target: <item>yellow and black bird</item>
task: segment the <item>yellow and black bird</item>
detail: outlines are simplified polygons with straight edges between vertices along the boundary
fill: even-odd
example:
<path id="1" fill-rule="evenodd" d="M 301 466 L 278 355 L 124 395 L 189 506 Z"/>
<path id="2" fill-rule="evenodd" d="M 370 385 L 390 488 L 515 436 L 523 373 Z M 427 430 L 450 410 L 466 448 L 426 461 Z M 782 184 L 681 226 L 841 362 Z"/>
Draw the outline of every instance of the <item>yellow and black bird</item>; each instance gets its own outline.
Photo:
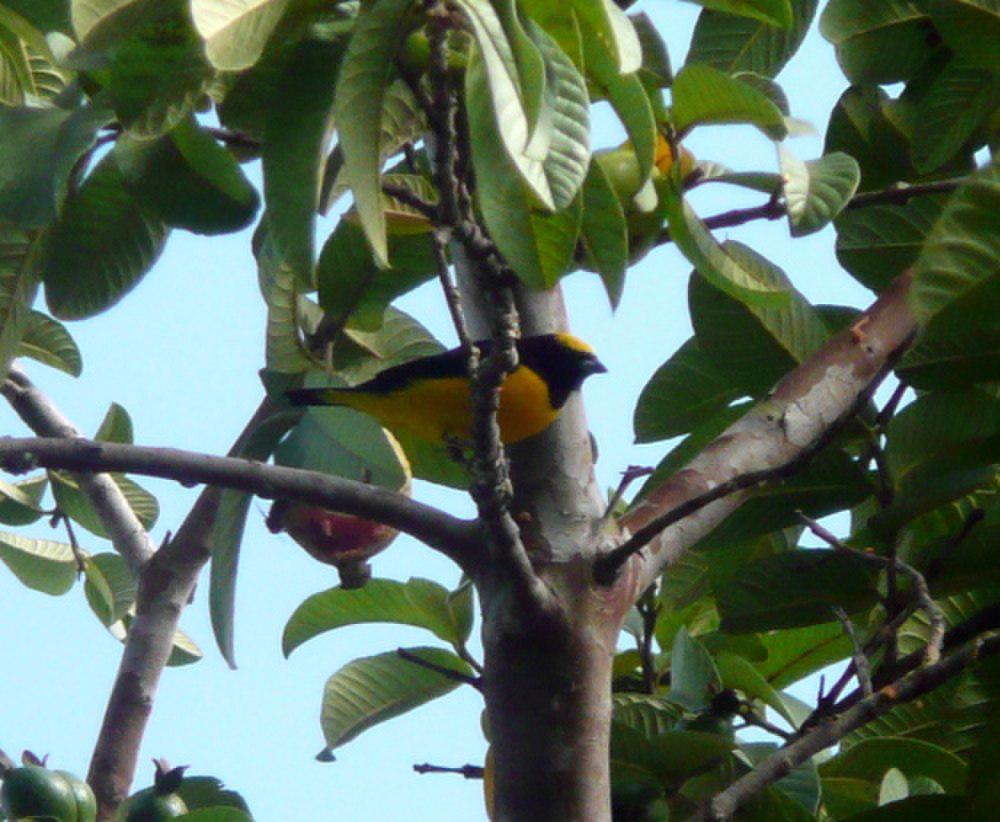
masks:
<path id="1" fill-rule="evenodd" d="M 417 359 L 384 370 L 370 380 L 353 387 L 290 390 L 286 395 L 293 405 L 322 405 L 345 406 L 369 414 L 390 431 L 410 433 L 427 440 L 469 439 L 471 435 L 472 401 L 465 351 L 457 349 Z M 514 443 L 541 432 L 555 420 L 572 392 L 578 389 L 587 377 L 607 370 L 589 345 L 568 333 L 528 336 L 517 341 L 519 364 L 506 378 L 501 390 L 498 421 L 503 442 Z M 484 356 L 490 354 L 490 341 L 475 343 Z"/>

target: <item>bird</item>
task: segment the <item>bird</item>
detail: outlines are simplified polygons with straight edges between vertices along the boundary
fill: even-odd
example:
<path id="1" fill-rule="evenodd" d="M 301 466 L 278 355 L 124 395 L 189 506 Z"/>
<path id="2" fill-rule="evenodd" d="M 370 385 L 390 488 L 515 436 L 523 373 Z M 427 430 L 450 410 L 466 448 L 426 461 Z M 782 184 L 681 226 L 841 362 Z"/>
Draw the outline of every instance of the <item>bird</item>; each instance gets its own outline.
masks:
<path id="1" fill-rule="evenodd" d="M 370 415 L 393 433 L 408 433 L 423 439 L 448 443 L 471 439 L 472 413 L 471 383 L 467 371 L 468 353 L 462 347 L 419 358 L 385 369 L 369 380 L 352 387 L 304 388 L 287 391 L 286 396 L 293 406 L 345 406 Z M 516 443 L 543 431 L 557 418 L 570 395 L 579 388 L 587 377 L 608 371 L 588 344 L 567 332 L 524 337 L 517 340 L 518 365 L 506 378 L 501 388 L 498 418 L 501 440 L 507 444 Z M 483 356 L 488 356 L 493 344 L 488 340 L 474 343 Z"/>

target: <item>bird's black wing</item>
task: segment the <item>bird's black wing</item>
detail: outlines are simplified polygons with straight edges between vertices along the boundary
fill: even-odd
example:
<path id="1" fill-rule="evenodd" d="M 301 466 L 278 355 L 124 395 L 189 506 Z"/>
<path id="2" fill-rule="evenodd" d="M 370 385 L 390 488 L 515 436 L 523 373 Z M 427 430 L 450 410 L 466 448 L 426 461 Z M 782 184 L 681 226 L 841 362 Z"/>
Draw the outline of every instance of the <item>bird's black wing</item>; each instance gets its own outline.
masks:
<path id="1" fill-rule="evenodd" d="M 467 362 L 465 354 L 460 347 L 442 353 L 419 358 L 385 369 L 370 380 L 349 390 L 376 393 L 390 393 L 403 389 L 416 381 L 446 378 L 462 378 L 467 376 Z"/>

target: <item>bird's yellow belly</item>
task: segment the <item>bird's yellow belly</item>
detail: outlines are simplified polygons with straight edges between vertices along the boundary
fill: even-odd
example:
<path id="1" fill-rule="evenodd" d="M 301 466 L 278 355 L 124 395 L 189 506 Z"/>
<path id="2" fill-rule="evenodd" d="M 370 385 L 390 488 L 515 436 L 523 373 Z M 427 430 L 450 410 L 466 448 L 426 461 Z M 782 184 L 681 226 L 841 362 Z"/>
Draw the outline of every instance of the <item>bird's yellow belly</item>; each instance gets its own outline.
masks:
<path id="1" fill-rule="evenodd" d="M 384 395 L 344 395 L 345 403 L 376 418 L 385 427 L 395 431 L 405 431 L 428 440 L 441 440 L 447 438 L 470 439 L 472 407 L 468 380 L 461 378 L 438 378 L 415 382 L 403 390 Z M 543 431 L 556 417 L 559 412 L 551 407 L 547 385 L 533 371 L 519 366 L 506 380 L 502 388 L 498 420 L 503 441 L 510 444 Z"/>

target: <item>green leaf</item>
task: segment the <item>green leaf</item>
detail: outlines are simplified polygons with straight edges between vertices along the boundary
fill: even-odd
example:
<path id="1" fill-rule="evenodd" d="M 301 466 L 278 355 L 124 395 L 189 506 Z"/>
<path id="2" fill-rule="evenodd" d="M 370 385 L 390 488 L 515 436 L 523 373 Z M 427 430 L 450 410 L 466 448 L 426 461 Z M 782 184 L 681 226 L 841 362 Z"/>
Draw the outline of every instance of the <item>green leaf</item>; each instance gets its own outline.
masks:
<path id="1" fill-rule="evenodd" d="M 831 622 L 818 625 L 774 631 L 760 638 L 767 650 L 767 659 L 755 665 L 775 688 L 783 688 L 833 663 L 849 656 L 851 652 L 851 644 L 839 622 Z"/>
<path id="2" fill-rule="evenodd" d="M 114 118 L 109 110 L 87 106 L 69 111 L 59 109 L 0 106 L 0 220 L 16 225 L 39 228 L 48 225 L 55 219 L 65 197 L 70 174 L 79 160 L 94 144 L 98 130 Z"/>
<path id="3" fill-rule="evenodd" d="M 617 307 L 623 291 L 625 275 L 628 263 L 628 231 L 623 208 L 606 174 L 599 163 L 591 161 L 583 187 L 583 210 L 581 230 L 581 239 L 588 255 L 601 278 L 613 309 Z"/>
<path id="4" fill-rule="evenodd" d="M 771 194 L 780 190 L 783 181 L 780 174 L 764 172 L 733 172 L 720 164 L 709 162 L 703 162 L 698 164 L 697 168 L 701 175 L 699 179 L 705 182 L 718 182 L 737 186 L 767 194 Z"/>
<path id="5" fill-rule="evenodd" d="M 748 123 L 755 126 L 771 139 L 783 139 L 787 131 L 781 111 L 766 95 L 746 83 L 704 64 L 693 63 L 686 66 L 676 75 L 672 89 L 672 108 L 674 124 L 678 131 L 684 132 L 700 124 Z"/>
<path id="6" fill-rule="evenodd" d="M 319 207 L 321 178 L 325 155 L 333 124 L 334 90 L 344 50 L 339 42 L 304 41 L 296 46 L 284 65 L 276 86 L 276 91 L 266 112 L 262 159 L 268 224 L 274 244 L 280 255 L 292 269 L 300 286 L 311 291 L 313 283 L 315 215 Z M 341 139 L 352 132 L 351 126 L 341 122 Z M 353 146 L 352 138 L 347 136 L 344 151 Z M 377 152 L 379 144 L 376 136 L 375 148 Z M 382 111 L 376 110 L 377 120 Z"/>
<path id="7" fill-rule="evenodd" d="M 448 606 L 449 592 L 443 586 L 426 579 L 412 578 L 404 583 L 386 579 L 373 579 L 362 588 L 350 590 L 335 588 L 308 597 L 295 611 L 286 623 L 282 640 L 283 653 L 288 656 L 298 647 L 319 634 L 349 625 L 369 623 L 393 623 L 425 628 L 441 639 L 454 644 L 464 641 L 463 629 L 455 620 Z"/>
<path id="8" fill-rule="evenodd" d="M 405 660 L 395 651 L 353 660 L 330 677 L 325 686 L 321 715 L 321 724 L 326 741 L 326 753 L 346 743 L 374 725 L 418 707 L 457 688 L 460 683 L 441 674 Z M 425 661 L 471 676 L 471 668 L 453 653 L 439 648 L 420 647 L 406 649 L 408 653 L 420 656 Z"/>
<path id="9" fill-rule="evenodd" d="M 1000 380 L 1000 328 L 978 327 L 964 331 L 960 329 L 936 334 L 933 329 L 921 336 L 904 357 L 896 371 L 897 375 L 908 384 L 919 389 L 957 389 L 980 383 Z"/>
<path id="10" fill-rule="evenodd" d="M 137 585 L 135 577 L 123 558 L 115 553 L 102 553 L 86 558 L 84 567 L 85 579 L 84 591 L 89 605 L 102 624 L 108 627 L 123 619 L 128 613 L 134 603 L 137 591 Z"/>
<path id="11" fill-rule="evenodd" d="M 265 363 L 270 371 L 288 374 L 302 373 L 313 366 L 313 362 L 305 352 L 299 329 L 299 310 L 305 303 L 296 286 L 294 273 L 280 258 L 271 239 L 270 233 L 263 225 L 258 233 L 254 251 L 258 269 L 258 283 L 267 308 L 267 321 L 265 343 Z"/>
<path id="12" fill-rule="evenodd" d="M 692 337 L 656 371 L 641 392 L 634 414 L 634 428 L 637 442 L 642 443 L 665 439 L 694 430 L 697 426 L 726 407 L 741 394 L 716 368 L 712 359 L 701 348 L 696 338 Z"/>
<path id="13" fill-rule="evenodd" d="M 613 693 L 613 719 L 616 724 L 636 730 L 649 740 L 673 729 L 682 714 L 678 707 L 660 696 L 654 695 L 624 692 Z"/>
<path id="14" fill-rule="evenodd" d="M 772 298 L 770 303 L 744 299 L 742 292 L 720 290 L 717 282 L 702 276 L 702 268 L 690 278 L 688 296 L 691 316 L 699 346 L 719 373 L 731 384 L 755 397 L 764 396 L 782 376 L 817 350 L 830 334 L 817 310 L 794 288 L 782 270 L 747 247 L 732 241 L 716 248 L 742 275 L 746 281 L 754 283 Z M 775 304 L 773 298 L 778 295 L 784 297 L 783 303 Z"/>
<path id="15" fill-rule="evenodd" d="M 226 807 L 207 807 L 191 810 L 183 815 L 183 819 L 187 822 L 253 822 L 253 817 L 246 811 L 233 807 Z"/>
<path id="16" fill-rule="evenodd" d="M 60 323 L 42 312 L 31 310 L 28 315 L 23 334 L 17 350 L 17 355 L 28 357 L 78 378 L 82 371 L 82 360 L 80 352 L 75 342 L 65 327 Z"/>
<path id="17" fill-rule="evenodd" d="M 498 127 L 486 98 L 489 94 L 483 60 L 473 55 L 466 72 L 466 87 L 470 133 L 478 184 L 477 197 L 486 224 L 494 241 L 519 278 L 532 288 L 550 288 L 570 268 L 582 220 L 582 198 L 578 198 L 565 210 L 549 214 L 535 210 L 521 178 L 514 168 L 504 147 L 498 140 Z"/>
<path id="18" fill-rule="evenodd" d="M 655 24 L 644 11 L 629 15 L 634 26 L 640 42 L 642 53 L 642 66 L 638 74 L 644 86 L 655 88 L 668 88 L 673 80 L 673 72 L 669 52 L 662 36 Z"/>
<path id="19" fill-rule="evenodd" d="M 569 0 L 583 29 L 584 41 L 597 41 L 614 58 L 618 74 L 628 74 L 638 71 L 642 64 L 642 53 L 640 41 L 631 20 L 612 0 Z"/>
<path id="20" fill-rule="evenodd" d="M 915 261 L 935 221 L 939 216 L 947 198 L 943 196 L 914 197 L 905 205 L 876 205 L 842 212 L 835 221 L 837 231 L 836 254 L 838 260 L 856 279 L 869 288 L 878 292 Z"/>
<path id="21" fill-rule="evenodd" d="M 782 28 L 789 28 L 793 21 L 792 11 L 789 0 L 688 0 L 708 9 L 754 19 Z"/>
<path id="22" fill-rule="evenodd" d="M 117 403 L 112 402 L 93 439 L 101 441 L 130 444 L 134 443 L 134 434 L 132 420 L 125 408 Z"/>
<path id="23" fill-rule="evenodd" d="M 623 765 L 635 767 L 651 775 L 666 786 L 676 788 L 679 783 L 689 776 L 707 770 L 726 756 L 734 746 L 730 740 L 716 734 L 689 730 L 670 730 L 652 738 L 647 738 L 641 731 L 615 721 L 611 730 L 611 761 L 613 770 Z"/>
<path id="24" fill-rule="evenodd" d="M 269 37 L 277 26 L 291 0 L 190 0 L 191 14 L 195 26 L 205 42 L 206 54 L 213 65 L 222 70 L 237 71 L 251 67 L 259 58 Z"/>
<path id="25" fill-rule="evenodd" d="M 41 506 L 41 500 L 49 483 L 45 474 L 24 480 L 13 485 L 0 479 L 0 522 L 10 525 L 18 526 L 31 524 L 40 519 L 44 512 Z"/>
<path id="26" fill-rule="evenodd" d="M 49 471 L 49 477 L 52 483 L 52 491 L 60 511 L 92 533 L 105 539 L 109 538 L 106 530 L 88 497 L 81 491 L 74 477 L 61 471 Z M 124 495 L 129 505 L 145 529 L 151 529 L 158 518 L 159 510 L 158 502 L 152 494 L 124 475 L 115 473 L 110 475 Z"/>
<path id="27" fill-rule="evenodd" d="M 696 24 L 687 58 L 688 63 L 705 63 L 727 74 L 748 70 L 766 77 L 775 77 L 801 45 L 816 10 L 817 0 L 791 0 L 792 24 L 783 29 L 762 21 L 707 9 L 700 14 Z"/>
<path id="28" fill-rule="evenodd" d="M 210 576 L 209 603 L 213 632 L 220 650 L 230 667 L 235 668 L 234 633 L 235 590 L 240 549 L 252 494 L 227 488 L 222 494 L 211 537 L 212 566 Z M 298 418 L 298 414 L 278 411 L 260 421 L 236 456 L 248 459 L 264 461 L 268 459 L 280 440 Z"/>
<path id="29" fill-rule="evenodd" d="M 360 10 L 355 28 L 342 62 L 335 98 L 335 116 L 345 163 L 345 170 L 362 226 L 380 268 L 389 266 L 385 220 L 382 208 L 380 177 L 380 140 L 383 102 L 392 77 L 393 59 L 406 33 L 403 21 L 413 0 L 376 0 Z"/>
<path id="30" fill-rule="evenodd" d="M 950 2 L 936 2 L 931 4 L 929 10 L 936 30 L 948 46 L 964 60 L 978 66 L 993 69 L 997 66 L 997 45 L 1000 41 L 1000 12 L 991 0 L 954 0 Z"/>
<path id="31" fill-rule="evenodd" d="M 125 135 L 117 141 L 114 156 L 128 189 L 168 225 L 208 235 L 234 232 L 245 227 L 254 219 L 259 203 L 257 192 L 241 170 L 230 152 L 221 146 L 190 118 L 181 123 L 167 135 L 157 140 L 139 140 Z"/>
<path id="32" fill-rule="evenodd" d="M 62 0 L 5 0 L 4 5 L 22 17 L 43 33 L 58 31 L 65 33 L 69 33 L 71 25 L 70 20 L 70 4 Z"/>
<path id="33" fill-rule="evenodd" d="M 54 596 L 62 595 L 72 587 L 76 579 L 77 566 L 71 545 L 52 541 L 30 538 L 8 532 L 0 532 L 0 558 L 23 584 L 34 590 Z"/>
<path id="34" fill-rule="evenodd" d="M 838 61 L 850 81 L 855 84 L 872 83 L 888 83 L 908 79 L 925 63 L 934 47 L 929 41 L 933 42 L 927 35 L 929 20 L 926 9 L 929 4 L 920 0 L 883 0 L 875 5 L 864 0 L 830 0 L 820 17 L 820 32 L 829 41 L 835 45 Z"/>
<path id="35" fill-rule="evenodd" d="M 841 752 L 821 765 L 820 772 L 823 778 L 853 778 L 877 781 L 891 768 L 901 769 L 910 778 L 921 776 L 928 777 L 938 782 L 950 793 L 964 793 L 967 775 L 967 765 L 955 754 L 937 745 L 918 739 L 896 736 L 881 736 L 865 739 Z"/>
<path id="36" fill-rule="evenodd" d="M 782 306 L 788 302 L 789 292 L 786 284 L 778 284 L 769 273 L 776 269 L 753 252 L 738 253 L 743 247 L 735 243 L 720 245 L 675 186 L 665 186 L 660 195 L 664 198 L 672 240 L 704 279 L 718 290 L 739 302 L 757 306 Z M 751 267 L 744 266 L 743 261 L 750 261 Z"/>
<path id="37" fill-rule="evenodd" d="M 837 217 L 853 196 L 860 182 L 860 169 L 857 161 L 849 155 L 839 152 L 826 155 L 816 160 L 803 162 L 782 146 L 780 153 L 783 185 L 792 237 L 802 236 L 820 230 Z"/>
<path id="38" fill-rule="evenodd" d="M 392 301 L 435 276 L 437 271 L 431 234 L 392 234 L 387 237 L 388 268 L 380 269 L 373 256 L 362 229 L 347 220 L 342 220 L 324 244 L 316 269 L 319 303 L 331 317 L 349 319 L 357 327 L 375 331 L 382 325 L 387 307 Z"/>
<path id="39" fill-rule="evenodd" d="M 71 17 L 73 28 L 79 42 L 89 50 L 98 50 L 124 38 L 137 29 L 162 17 L 169 9 L 169 5 L 159 0 L 70 0 Z"/>
<path id="40" fill-rule="evenodd" d="M 12 360 L 21 352 L 22 341 L 31 321 L 31 305 L 34 301 L 38 286 L 37 260 L 39 239 L 34 239 L 28 234 L 13 228 L 0 227 L 0 374 L 5 380 Z"/>
<path id="41" fill-rule="evenodd" d="M 11 105 L 36 104 L 40 101 L 53 102 L 64 89 L 68 80 L 66 73 L 56 66 L 56 60 L 43 34 L 21 15 L 5 7 L 0 7 L 0 102 Z"/>
<path id="42" fill-rule="evenodd" d="M 971 66 L 953 58 L 935 77 L 916 107 L 915 119 L 920 125 L 914 132 L 911 150 L 914 168 L 923 173 L 934 171 L 955 156 L 979 127 L 993 115 L 1000 100 L 1000 84 L 995 70 Z"/>
<path id="43" fill-rule="evenodd" d="M 794 726 L 794 721 L 781 696 L 751 662 L 743 657 L 732 653 L 724 652 L 715 655 L 714 659 L 719 673 L 722 687 L 741 691 L 749 698 L 759 700 L 773 709 Z"/>
<path id="44" fill-rule="evenodd" d="M 995 160 L 990 166 L 977 173 L 952 196 L 931 232 L 915 265 L 915 275 L 911 296 L 911 305 L 919 322 L 925 326 L 933 322 L 935 328 L 962 329 L 993 326 L 1000 311 L 1000 278 L 997 273 L 1000 256 L 1000 239 L 993 225 L 996 214 L 1000 212 L 1000 166 Z"/>
<path id="45" fill-rule="evenodd" d="M 42 272 L 48 306 L 58 318 L 81 319 L 99 313 L 122 299 L 150 269 L 162 250 L 168 233 L 166 226 L 126 190 L 123 177 L 111 155 L 102 160 L 76 193 L 67 202 L 64 210 L 48 237 Z"/>
<path id="46" fill-rule="evenodd" d="M 851 817 L 852 822 L 914 822 L 914 820 L 937 820 L 970 818 L 968 801 L 965 797 L 950 795 L 942 796 L 913 796 L 906 799 L 860 813 Z"/>
<path id="47" fill-rule="evenodd" d="M 169 132 L 191 115 L 202 99 L 213 77 L 214 71 L 205 58 L 202 41 L 191 25 L 186 6 L 172 2 L 164 5 L 169 9 L 169 16 L 145 27 L 116 46 L 109 55 L 108 78 L 104 92 L 114 107 L 119 123 L 127 128 L 130 136 L 147 139 L 158 137 Z"/>
<path id="48" fill-rule="evenodd" d="M 176 793 L 183 799 L 189 810 L 206 809 L 216 810 L 225 807 L 231 808 L 249 813 L 249 809 L 245 800 L 238 792 L 226 788 L 221 780 L 213 776 L 191 775 L 185 774 L 182 782 Z"/>
<path id="49" fill-rule="evenodd" d="M 667 696 L 672 701 L 692 712 L 698 712 L 708 708 L 712 697 L 721 687 L 721 676 L 711 656 L 700 642 L 690 636 L 686 628 L 682 627 L 675 637 L 670 656 L 670 689 Z"/>
<path id="50" fill-rule="evenodd" d="M 812 625 L 827 621 L 834 606 L 840 606 L 850 613 L 870 607 L 876 602 L 875 572 L 868 563 L 853 555 L 826 549 L 792 551 L 768 557 L 750 564 L 739 576 L 722 583 L 716 587 L 716 600 L 722 616 L 722 630 L 737 633 Z"/>

